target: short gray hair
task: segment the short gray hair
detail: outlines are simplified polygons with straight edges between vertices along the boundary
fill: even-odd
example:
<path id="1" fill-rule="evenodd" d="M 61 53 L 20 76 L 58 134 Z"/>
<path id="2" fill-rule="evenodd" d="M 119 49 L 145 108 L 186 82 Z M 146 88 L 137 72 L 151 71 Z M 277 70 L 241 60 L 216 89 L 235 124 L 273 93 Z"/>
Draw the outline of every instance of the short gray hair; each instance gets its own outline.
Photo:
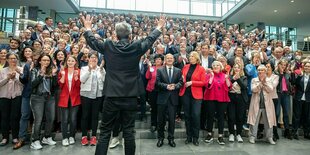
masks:
<path id="1" fill-rule="evenodd" d="M 119 40 L 122 39 L 127 39 L 132 32 L 131 24 L 130 26 L 128 23 L 124 22 L 119 22 L 121 23 L 117 23 L 115 26 L 115 30 L 117 37 Z"/>

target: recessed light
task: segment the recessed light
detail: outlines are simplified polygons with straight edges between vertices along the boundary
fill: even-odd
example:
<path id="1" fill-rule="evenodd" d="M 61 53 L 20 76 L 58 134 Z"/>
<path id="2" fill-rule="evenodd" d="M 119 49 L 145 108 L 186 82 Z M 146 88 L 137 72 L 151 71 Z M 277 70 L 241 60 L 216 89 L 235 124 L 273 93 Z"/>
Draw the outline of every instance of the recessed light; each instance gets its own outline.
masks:
<path id="1" fill-rule="evenodd" d="M 275 13 L 279 11 L 278 10 L 274 10 Z"/>
<path id="2" fill-rule="evenodd" d="M 291 0 L 291 3 L 295 2 L 293 1 L 295 0 Z"/>
<path id="3" fill-rule="evenodd" d="M 299 14 L 301 14 L 300 10 L 298 13 Z"/>

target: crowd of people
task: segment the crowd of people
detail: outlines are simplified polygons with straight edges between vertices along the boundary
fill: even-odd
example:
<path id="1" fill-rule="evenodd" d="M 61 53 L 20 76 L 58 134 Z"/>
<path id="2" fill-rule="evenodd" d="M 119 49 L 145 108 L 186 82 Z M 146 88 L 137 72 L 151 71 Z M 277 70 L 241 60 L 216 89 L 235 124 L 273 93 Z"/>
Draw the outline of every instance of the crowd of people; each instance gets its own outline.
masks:
<path id="1" fill-rule="evenodd" d="M 165 137 L 164 131 L 168 121 L 168 144 L 172 147 L 176 146 L 174 139 L 175 123 L 184 120 L 186 128 L 186 137 L 185 144 L 199 145 L 199 130 L 205 130 L 207 134 L 204 140 L 207 144 L 214 140 L 213 123 L 217 121 L 218 135 L 217 142 L 221 145 L 225 145 L 224 134 L 224 123 L 227 119 L 229 132 L 228 142 L 243 142 L 242 131 L 249 130 L 249 142 L 253 143 L 264 136 L 270 144 L 275 144 L 280 137 L 278 130 L 281 126 L 284 130 L 284 137 L 290 139 L 299 139 L 298 128 L 303 127 L 304 138 L 310 139 L 310 58 L 303 58 L 303 51 L 291 51 L 289 44 L 284 46 L 281 40 L 267 40 L 263 31 L 257 29 L 253 32 L 246 33 L 237 24 L 225 27 L 223 23 L 167 17 L 166 26 L 160 30 L 160 36 L 155 42 L 139 60 L 139 76 L 141 95 L 137 96 L 140 106 L 140 119 L 145 121 L 146 104 L 150 104 L 151 120 L 150 132 L 157 132 L 158 139 L 157 147 L 163 146 Z M 32 127 L 31 149 L 43 149 L 42 144 L 49 145 L 57 145 L 52 136 L 54 124 L 60 123 L 64 146 L 75 144 L 77 127 L 82 131 L 81 144 L 95 146 L 97 142 L 98 117 L 103 106 L 104 94 L 104 86 L 110 81 L 105 81 L 106 71 L 106 61 L 117 61 L 111 60 L 94 46 L 88 45 L 84 34 L 87 30 L 83 25 L 81 12 L 80 17 L 68 19 L 67 23 L 57 22 L 55 26 L 52 17 L 45 18 L 45 24 L 29 25 L 19 34 L 19 38 L 15 37 L 10 38 L 9 45 L 1 45 L 0 58 L 0 111 L 2 139 L 0 145 L 8 145 L 10 130 L 12 135 L 13 149 L 19 149 L 25 144 L 29 123 Z M 115 32 L 115 24 L 121 22 L 128 22 L 132 27 L 129 41 L 146 40 L 156 27 L 160 19 L 156 16 L 105 13 L 94 15 L 92 19 L 92 27 L 91 31 L 98 42 L 110 41 L 115 42 L 120 42 L 119 36 Z M 110 145 L 111 149 L 119 144 L 118 134 L 123 128 L 118 124 L 113 126 L 113 137 Z M 139 47 L 136 51 L 141 52 L 146 47 Z M 117 69 L 118 62 L 113 62 Z M 43 127 L 44 134 L 40 135 Z"/>

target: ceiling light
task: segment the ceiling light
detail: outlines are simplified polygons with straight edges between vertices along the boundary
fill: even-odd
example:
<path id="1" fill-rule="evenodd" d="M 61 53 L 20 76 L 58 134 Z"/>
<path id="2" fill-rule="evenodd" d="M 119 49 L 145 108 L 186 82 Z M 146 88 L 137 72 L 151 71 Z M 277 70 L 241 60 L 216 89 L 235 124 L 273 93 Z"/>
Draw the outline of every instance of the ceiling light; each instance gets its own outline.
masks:
<path id="1" fill-rule="evenodd" d="M 301 14 L 300 10 L 298 13 L 299 14 Z"/>
<path id="2" fill-rule="evenodd" d="M 291 0 L 291 3 L 295 2 L 293 1 L 295 0 Z"/>
<path id="3" fill-rule="evenodd" d="M 274 10 L 275 13 L 279 11 L 278 10 Z"/>

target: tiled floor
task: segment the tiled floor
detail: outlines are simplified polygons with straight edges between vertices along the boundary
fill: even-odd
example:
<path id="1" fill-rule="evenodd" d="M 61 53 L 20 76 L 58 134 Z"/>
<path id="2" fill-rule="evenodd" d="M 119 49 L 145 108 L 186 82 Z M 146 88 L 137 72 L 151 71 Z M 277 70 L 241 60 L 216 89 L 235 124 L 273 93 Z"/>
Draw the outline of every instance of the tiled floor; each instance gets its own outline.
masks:
<path id="1" fill-rule="evenodd" d="M 259 141 L 255 144 L 251 144 L 247 142 L 247 139 L 245 139 L 245 143 L 231 143 L 227 142 L 225 146 L 221 146 L 216 143 L 207 144 L 200 140 L 200 144 L 198 147 L 191 144 L 185 145 L 183 139 L 176 139 L 177 148 L 172 148 L 168 145 L 166 140 L 164 146 L 160 148 L 157 148 L 156 145 L 157 140 L 153 139 L 136 139 L 136 154 L 139 155 L 207 155 L 205 154 L 212 155 L 274 155 L 272 154 L 281 155 L 306 155 L 310 154 L 310 141 L 302 139 L 298 141 L 294 140 L 290 140 L 282 139 L 275 145 L 271 145 L 263 141 Z M 74 145 L 67 147 L 61 146 L 61 142 L 57 141 L 57 146 L 46 146 L 41 150 L 31 150 L 28 145 L 18 150 L 13 150 L 11 144 L 4 147 L 0 147 L 0 155 L 93 155 L 95 151 L 95 147 L 87 146 L 81 146 L 78 142 Z M 109 155 L 120 155 L 124 154 L 122 144 L 116 148 L 109 151 Z"/>

